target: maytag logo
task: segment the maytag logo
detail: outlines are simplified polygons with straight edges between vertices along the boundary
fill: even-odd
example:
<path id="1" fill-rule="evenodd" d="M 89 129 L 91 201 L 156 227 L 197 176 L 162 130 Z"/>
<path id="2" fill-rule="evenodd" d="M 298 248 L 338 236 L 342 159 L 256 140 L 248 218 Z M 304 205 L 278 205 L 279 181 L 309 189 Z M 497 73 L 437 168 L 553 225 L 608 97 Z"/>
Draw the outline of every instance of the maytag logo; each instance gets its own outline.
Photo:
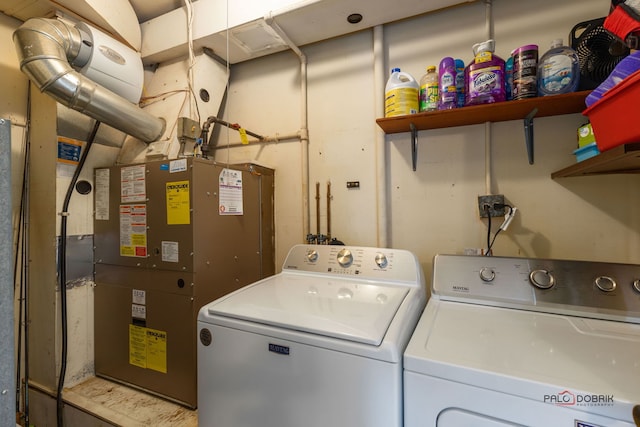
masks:
<path id="1" fill-rule="evenodd" d="M 284 346 L 275 344 L 269 343 L 268 348 L 270 352 L 273 352 L 279 354 L 286 355 L 290 355 L 290 349 L 288 346 Z"/>
<path id="2" fill-rule="evenodd" d="M 597 425 L 589 422 L 589 423 L 584 422 L 579 420 L 574 420 L 574 427 L 602 427 L 601 425 Z"/>
<path id="3" fill-rule="evenodd" d="M 454 285 L 453 284 L 452 289 L 454 292 L 462 292 L 467 293 L 471 290 L 468 287 L 459 285 Z"/>

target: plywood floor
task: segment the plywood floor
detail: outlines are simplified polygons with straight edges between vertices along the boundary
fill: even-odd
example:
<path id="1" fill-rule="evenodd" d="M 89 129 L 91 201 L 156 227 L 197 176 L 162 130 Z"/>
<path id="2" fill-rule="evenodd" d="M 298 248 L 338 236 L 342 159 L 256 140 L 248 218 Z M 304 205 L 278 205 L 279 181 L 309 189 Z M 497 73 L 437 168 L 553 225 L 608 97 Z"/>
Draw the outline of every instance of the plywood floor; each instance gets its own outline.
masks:
<path id="1" fill-rule="evenodd" d="M 192 410 L 149 394 L 100 378 L 94 377 L 82 383 L 64 390 L 64 400 L 80 409 L 116 426 L 131 427 L 145 426 L 164 427 L 197 427 L 197 411 Z"/>

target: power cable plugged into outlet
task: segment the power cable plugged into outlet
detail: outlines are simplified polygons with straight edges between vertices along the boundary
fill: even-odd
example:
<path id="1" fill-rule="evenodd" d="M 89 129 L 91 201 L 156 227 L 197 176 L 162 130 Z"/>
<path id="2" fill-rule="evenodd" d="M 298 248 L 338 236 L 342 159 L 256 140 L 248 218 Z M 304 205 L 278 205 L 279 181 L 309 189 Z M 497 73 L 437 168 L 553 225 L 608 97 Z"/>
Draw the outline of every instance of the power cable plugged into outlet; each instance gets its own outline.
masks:
<path id="1" fill-rule="evenodd" d="M 478 196 L 478 205 L 479 215 L 481 218 L 494 217 L 501 217 L 505 215 L 505 199 L 504 195 L 486 195 L 482 196 Z"/>
<path id="2" fill-rule="evenodd" d="M 513 219 L 518 209 L 506 203 L 503 195 L 478 196 L 478 204 L 480 216 L 482 218 L 487 218 L 487 249 L 484 255 L 487 256 L 492 256 L 492 248 L 499 233 L 507 230 Z M 504 216 L 504 220 L 492 237 L 491 238 L 492 217 L 498 217 L 499 216 Z"/>

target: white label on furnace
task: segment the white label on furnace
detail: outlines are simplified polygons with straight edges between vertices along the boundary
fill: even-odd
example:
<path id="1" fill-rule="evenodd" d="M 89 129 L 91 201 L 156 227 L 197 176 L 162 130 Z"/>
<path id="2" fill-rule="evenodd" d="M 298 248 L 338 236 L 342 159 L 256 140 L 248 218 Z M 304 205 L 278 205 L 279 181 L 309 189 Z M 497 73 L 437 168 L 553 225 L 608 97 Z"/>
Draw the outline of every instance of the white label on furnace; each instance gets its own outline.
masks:
<path id="1" fill-rule="evenodd" d="M 184 159 L 180 159 L 171 161 L 170 164 L 170 173 L 180 172 L 188 170 L 187 169 L 187 160 L 185 157 Z"/>
<path id="2" fill-rule="evenodd" d="M 97 169 L 95 173 L 95 220 L 109 220 L 109 187 L 110 169 Z"/>
<path id="3" fill-rule="evenodd" d="M 134 304 L 138 304 L 145 305 L 146 303 L 146 291 L 137 289 L 133 289 L 132 292 L 132 301 Z"/>
<path id="4" fill-rule="evenodd" d="M 163 262 L 175 262 L 175 263 L 179 262 L 179 246 L 178 242 L 162 241 L 162 251 L 161 256 Z"/>
<path id="5" fill-rule="evenodd" d="M 220 196 L 219 201 L 219 215 L 243 215 L 243 192 L 242 171 L 228 169 L 224 169 L 220 172 L 219 179 L 219 192 Z"/>
<path id="6" fill-rule="evenodd" d="M 146 199 L 146 185 L 145 181 L 146 175 L 145 165 L 136 165 L 134 166 L 123 167 L 121 170 L 121 202 L 123 203 L 145 201 Z"/>
<path id="7" fill-rule="evenodd" d="M 146 205 L 143 204 L 139 205 L 120 205 L 120 256 L 147 258 L 147 226 Z"/>
<path id="8" fill-rule="evenodd" d="M 132 317 L 134 318 L 146 320 L 146 306 L 144 305 L 132 304 Z"/>

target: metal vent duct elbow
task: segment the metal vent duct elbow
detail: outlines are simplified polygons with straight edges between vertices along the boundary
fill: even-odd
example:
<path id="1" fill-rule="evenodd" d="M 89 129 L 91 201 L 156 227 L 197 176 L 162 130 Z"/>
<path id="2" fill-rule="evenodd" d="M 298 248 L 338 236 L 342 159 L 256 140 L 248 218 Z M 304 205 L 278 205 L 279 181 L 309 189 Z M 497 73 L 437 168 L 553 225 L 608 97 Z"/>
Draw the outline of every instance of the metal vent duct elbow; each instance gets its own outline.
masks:
<path id="1" fill-rule="evenodd" d="M 149 143 L 157 140 L 163 135 L 165 128 L 165 121 L 146 112 L 128 100 L 91 80 L 74 69 L 71 64 L 87 50 L 87 44 L 83 42 L 83 35 L 78 28 L 56 19 L 33 18 L 21 25 L 12 35 L 17 51 L 21 69 L 40 90 L 48 94 L 62 104 L 143 141 Z"/>

